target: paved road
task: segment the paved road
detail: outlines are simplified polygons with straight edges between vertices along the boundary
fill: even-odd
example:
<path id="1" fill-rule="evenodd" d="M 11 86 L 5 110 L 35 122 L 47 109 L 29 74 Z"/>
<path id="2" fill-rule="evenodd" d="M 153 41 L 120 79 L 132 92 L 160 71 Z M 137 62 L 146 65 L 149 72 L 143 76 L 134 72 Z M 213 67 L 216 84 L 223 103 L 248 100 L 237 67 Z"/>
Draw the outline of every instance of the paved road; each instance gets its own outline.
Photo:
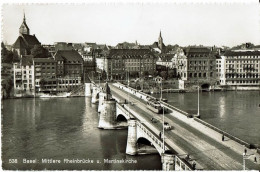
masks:
<path id="1" fill-rule="evenodd" d="M 242 156 L 232 150 L 228 147 L 216 141 L 197 130 L 181 121 L 175 118 L 169 114 L 165 114 L 165 119 L 170 125 L 174 126 L 174 130 L 166 131 L 165 135 L 166 141 L 169 145 L 172 145 L 171 142 L 178 146 L 182 154 L 189 154 L 191 158 L 196 161 L 198 165 L 199 170 L 201 167 L 206 170 L 242 170 Z M 157 114 L 147 109 L 144 101 L 138 98 L 133 95 L 122 90 L 110 84 L 110 87 L 113 95 L 123 100 L 129 97 L 129 101 L 135 104 L 129 107 L 139 113 L 149 122 L 152 117 L 157 119 L 158 123 L 150 123 L 153 125 L 159 130 L 162 130 L 162 114 Z M 249 161 L 246 165 L 247 165 L 248 169 L 260 169 L 259 165 L 253 163 Z"/>

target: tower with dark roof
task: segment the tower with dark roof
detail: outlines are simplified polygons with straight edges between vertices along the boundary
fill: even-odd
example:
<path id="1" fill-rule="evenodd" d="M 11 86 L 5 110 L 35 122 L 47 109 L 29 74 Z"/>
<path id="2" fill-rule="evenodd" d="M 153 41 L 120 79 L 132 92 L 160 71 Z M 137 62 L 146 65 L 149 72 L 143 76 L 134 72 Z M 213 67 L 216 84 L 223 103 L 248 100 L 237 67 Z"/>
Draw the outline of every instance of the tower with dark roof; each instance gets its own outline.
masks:
<path id="1" fill-rule="evenodd" d="M 30 34 L 30 30 L 26 23 L 25 12 L 24 14 L 23 23 L 21 25 L 19 29 L 19 33 L 20 35 L 25 34 L 29 35 Z"/>
<path id="2" fill-rule="evenodd" d="M 160 32 L 158 40 L 158 45 L 161 51 L 163 50 L 163 39 L 161 35 L 161 29 Z"/>

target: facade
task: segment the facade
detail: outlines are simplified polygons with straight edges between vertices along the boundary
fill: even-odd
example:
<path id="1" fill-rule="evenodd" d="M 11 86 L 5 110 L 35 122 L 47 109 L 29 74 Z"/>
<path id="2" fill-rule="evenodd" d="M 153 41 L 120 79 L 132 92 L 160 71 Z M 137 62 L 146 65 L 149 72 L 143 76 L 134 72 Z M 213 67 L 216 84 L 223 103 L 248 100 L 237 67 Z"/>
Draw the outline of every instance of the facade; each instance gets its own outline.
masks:
<path id="1" fill-rule="evenodd" d="M 22 56 L 21 61 L 20 63 L 14 63 L 14 68 L 13 66 L 14 74 L 14 96 L 18 97 L 27 96 L 34 96 L 35 91 L 34 82 L 34 68 L 32 56 Z"/>
<path id="2" fill-rule="evenodd" d="M 57 63 L 54 59 L 50 58 L 34 58 L 33 61 L 35 77 L 35 89 L 36 93 L 41 92 L 47 93 L 56 92 L 57 87 L 56 70 Z"/>
<path id="3" fill-rule="evenodd" d="M 231 51 L 226 51 L 221 57 L 221 68 L 220 85 L 223 86 L 229 86 L 234 88 L 241 87 L 259 87 L 260 85 L 260 51 L 250 50 L 229 50 Z"/>
<path id="4" fill-rule="evenodd" d="M 176 67 L 174 56 L 174 54 L 166 54 L 165 53 L 157 55 L 158 60 L 156 61 L 156 65 L 165 66 L 166 68 L 173 69 Z"/>
<path id="5" fill-rule="evenodd" d="M 102 64 L 103 62 L 103 68 L 104 70 L 107 74 L 109 79 L 121 79 L 125 76 L 127 72 L 132 73 L 137 73 L 139 76 L 146 72 L 156 71 L 156 57 L 150 50 L 146 49 L 111 49 L 107 55 L 102 59 L 101 57 L 99 62 L 97 58 L 97 66 L 99 65 L 98 63 Z M 102 68 L 101 64 L 98 68 Z"/>
<path id="6" fill-rule="evenodd" d="M 177 56 L 177 73 L 179 77 L 186 85 L 186 86 L 184 84 L 184 89 L 187 85 L 198 85 L 202 87 L 209 87 L 216 84 L 216 57 L 209 48 L 201 47 L 189 47 L 181 51 L 180 50 Z"/>

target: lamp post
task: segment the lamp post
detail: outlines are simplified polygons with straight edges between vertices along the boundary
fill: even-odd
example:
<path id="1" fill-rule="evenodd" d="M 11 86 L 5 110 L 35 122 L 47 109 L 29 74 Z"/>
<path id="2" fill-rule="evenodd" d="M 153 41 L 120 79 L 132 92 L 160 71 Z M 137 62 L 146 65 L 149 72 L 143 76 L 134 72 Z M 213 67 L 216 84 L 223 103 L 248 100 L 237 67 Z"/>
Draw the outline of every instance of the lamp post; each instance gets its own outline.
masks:
<path id="1" fill-rule="evenodd" d="M 197 116 L 199 117 L 200 116 L 199 109 L 199 85 L 198 88 L 198 111 Z"/>
<path id="2" fill-rule="evenodd" d="M 165 134 L 164 136 L 165 132 L 165 130 L 164 123 L 165 125 L 164 111 L 164 107 L 161 102 L 161 105 L 163 109 L 163 136 L 162 134 L 163 138 L 162 153 L 164 153 L 165 143 Z M 162 78 L 160 77 L 159 76 L 157 80 L 161 85 L 161 95 L 160 100 L 162 103 Z"/>

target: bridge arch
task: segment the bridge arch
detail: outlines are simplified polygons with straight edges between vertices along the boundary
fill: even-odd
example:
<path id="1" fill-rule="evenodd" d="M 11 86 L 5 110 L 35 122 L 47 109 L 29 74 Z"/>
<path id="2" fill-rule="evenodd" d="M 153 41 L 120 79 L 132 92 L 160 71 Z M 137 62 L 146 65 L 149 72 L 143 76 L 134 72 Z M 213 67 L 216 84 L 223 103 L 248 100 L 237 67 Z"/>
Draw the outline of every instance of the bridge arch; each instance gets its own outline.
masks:
<path id="1" fill-rule="evenodd" d="M 116 118 L 117 121 L 122 121 L 127 122 L 127 117 L 126 116 L 122 114 L 118 114 Z"/>
<path id="2" fill-rule="evenodd" d="M 210 84 L 209 83 L 205 83 L 201 85 L 201 88 L 204 89 L 209 89 L 210 88 Z"/>
<path id="3" fill-rule="evenodd" d="M 152 146 L 156 149 L 159 154 L 161 154 L 162 150 L 162 145 L 157 143 L 154 139 L 153 140 L 151 136 L 149 136 L 145 133 L 141 132 L 137 132 L 137 139 L 136 144 L 139 145 L 137 144 L 141 142 L 139 141 L 145 141 L 143 142 L 147 143 L 149 142 L 151 146 Z M 137 129 L 138 131 L 138 128 Z"/>

